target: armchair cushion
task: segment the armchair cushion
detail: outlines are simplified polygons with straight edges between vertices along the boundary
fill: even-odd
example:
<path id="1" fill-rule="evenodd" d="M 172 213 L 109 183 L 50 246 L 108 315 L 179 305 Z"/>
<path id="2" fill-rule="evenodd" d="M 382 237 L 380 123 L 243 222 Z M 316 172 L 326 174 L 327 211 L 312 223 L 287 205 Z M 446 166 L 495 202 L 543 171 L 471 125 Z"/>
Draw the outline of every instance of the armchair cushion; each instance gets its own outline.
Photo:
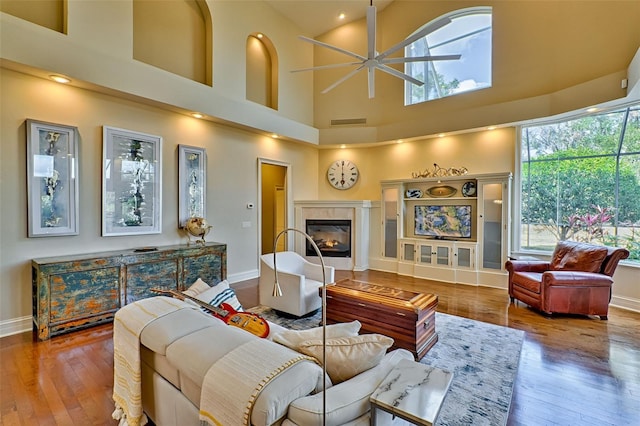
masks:
<path id="1" fill-rule="evenodd" d="M 570 241 L 559 241 L 554 250 L 550 264 L 551 270 L 585 271 L 583 272 L 599 272 L 602 266 L 603 261 L 607 255 L 608 251 L 607 247 L 588 244 Z"/>

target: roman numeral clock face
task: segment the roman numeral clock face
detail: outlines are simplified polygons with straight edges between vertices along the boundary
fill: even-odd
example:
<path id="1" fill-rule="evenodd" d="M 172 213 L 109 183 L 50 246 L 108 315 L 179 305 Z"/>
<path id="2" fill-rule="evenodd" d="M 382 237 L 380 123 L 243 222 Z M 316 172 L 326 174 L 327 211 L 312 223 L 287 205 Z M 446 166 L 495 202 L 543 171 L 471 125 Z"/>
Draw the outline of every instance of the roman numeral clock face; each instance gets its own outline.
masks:
<path id="1" fill-rule="evenodd" d="M 342 190 L 351 188 L 357 181 L 359 174 L 358 170 L 355 164 L 348 160 L 339 160 L 332 163 L 328 168 L 327 177 L 330 184 L 334 187 Z"/>

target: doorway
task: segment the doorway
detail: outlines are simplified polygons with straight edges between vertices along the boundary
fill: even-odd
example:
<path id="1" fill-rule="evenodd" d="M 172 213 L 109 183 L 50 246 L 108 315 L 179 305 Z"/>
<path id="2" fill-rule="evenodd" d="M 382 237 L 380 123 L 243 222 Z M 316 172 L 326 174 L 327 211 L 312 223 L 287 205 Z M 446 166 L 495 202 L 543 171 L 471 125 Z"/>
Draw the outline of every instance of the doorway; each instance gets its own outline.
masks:
<path id="1" fill-rule="evenodd" d="M 259 161 L 260 210 L 261 245 L 260 252 L 264 254 L 273 252 L 274 240 L 278 233 L 288 227 L 289 220 L 289 191 L 290 185 L 288 181 L 289 177 L 289 164 L 263 159 Z M 276 251 L 284 251 L 288 249 L 289 243 L 288 235 L 279 239 Z"/>

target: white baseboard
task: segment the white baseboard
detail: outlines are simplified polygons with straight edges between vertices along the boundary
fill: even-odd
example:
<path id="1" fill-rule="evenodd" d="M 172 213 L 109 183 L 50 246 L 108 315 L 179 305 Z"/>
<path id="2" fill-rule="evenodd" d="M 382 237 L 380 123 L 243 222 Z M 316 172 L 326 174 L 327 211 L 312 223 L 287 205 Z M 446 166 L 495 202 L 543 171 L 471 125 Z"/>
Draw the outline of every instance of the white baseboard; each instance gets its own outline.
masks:
<path id="1" fill-rule="evenodd" d="M 609 305 L 619 308 L 636 312 L 640 312 L 640 300 L 629 298 L 617 296 L 613 296 Z"/>
<path id="2" fill-rule="evenodd" d="M 0 322 L 0 338 L 17 334 L 25 332 L 31 331 L 33 327 L 33 320 L 31 316 L 26 316 L 24 317 L 16 318 L 7 320 Z"/>
<path id="3" fill-rule="evenodd" d="M 260 277 L 259 276 L 259 271 L 260 270 L 256 269 L 255 270 L 245 271 L 245 272 L 229 275 L 228 275 L 227 279 L 230 283 L 234 283 L 238 282 L 252 279 Z"/>

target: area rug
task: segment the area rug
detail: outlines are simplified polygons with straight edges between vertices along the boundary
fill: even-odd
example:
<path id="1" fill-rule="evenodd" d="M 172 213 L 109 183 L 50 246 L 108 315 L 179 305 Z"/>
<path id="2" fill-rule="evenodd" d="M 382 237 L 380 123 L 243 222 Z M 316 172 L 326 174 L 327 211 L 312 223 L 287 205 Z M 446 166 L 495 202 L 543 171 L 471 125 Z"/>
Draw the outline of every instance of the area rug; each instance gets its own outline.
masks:
<path id="1" fill-rule="evenodd" d="M 441 408 L 436 424 L 441 426 L 478 425 L 497 426 L 506 424 L 508 417 L 514 383 L 516 378 L 524 335 L 523 331 L 436 312 L 436 330 L 440 339 L 419 362 L 454 372 L 452 384 Z M 318 326 L 321 318 L 320 312 L 307 318 L 297 319 L 280 317 L 269 307 L 258 306 L 249 310 L 287 328 L 300 330 Z"/>

